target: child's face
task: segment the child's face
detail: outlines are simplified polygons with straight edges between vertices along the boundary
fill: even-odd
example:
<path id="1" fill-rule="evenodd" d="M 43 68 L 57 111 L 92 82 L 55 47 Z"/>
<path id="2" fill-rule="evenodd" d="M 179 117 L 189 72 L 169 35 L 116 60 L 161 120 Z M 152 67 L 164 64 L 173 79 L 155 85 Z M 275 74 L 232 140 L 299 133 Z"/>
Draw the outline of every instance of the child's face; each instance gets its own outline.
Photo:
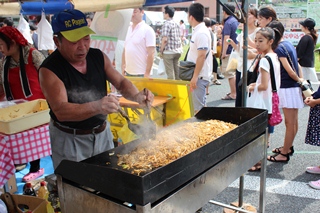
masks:
<path id="1" fill-rule="evenodd" d="M 273 41 L 272 39 L 270 40 L 265 37 L 259 32 L 256 33 L 255 42 L 256 48 L 259 53 L 267 53 L 271 48 L 272 43 Z"/>

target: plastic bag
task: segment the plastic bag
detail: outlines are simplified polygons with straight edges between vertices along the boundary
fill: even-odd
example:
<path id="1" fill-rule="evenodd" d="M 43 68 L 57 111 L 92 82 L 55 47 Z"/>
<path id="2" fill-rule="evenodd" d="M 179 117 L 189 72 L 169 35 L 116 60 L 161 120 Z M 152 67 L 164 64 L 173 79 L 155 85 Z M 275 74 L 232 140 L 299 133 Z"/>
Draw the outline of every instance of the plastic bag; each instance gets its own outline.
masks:
<path id="1" fill-rule="evenodd" d="M 165 66 L 163 60 L 164 59 L 160 59 L 159 63 L 158 68 L 157 74 L 160 75 L 166 74 L 165 73 Z"/>
<path id="2" fill-rule="evenodd" d="M 228 62 L 226 69 L 226 72 L 235 72 L 237 69 L 239 57 L 239 53 L 238 52 L 234 50 L 234 51 L 231 52 Z"/>
<path id="3" fill-rule="evenodd" d="M 261 92 L 259 92 L 257 86 L 254 89 L 254 91 L 250 93 L 247 93 L 247 107 L 262 109 L 267 109 L 263 98 Z"/>
<path id="4" fill-rule="evenodd" d="M 29 23 L 26 21 L 22 14 L 20 14 L 20 17 L 19 22 L 17 28 L 27 41 L 31 44 L 33 44 L 33 41 L 31 36 Z"/>
<path id="5" fill-rule="evenodd" d="M 38 27 L 37 31 L 38 35 L 38 49 L 41 50 L 53 50 L 55 49 L 55 45 L 53 39 L 53 32 L 52 28 L 50 24 L 47 20 L 44 12 L 42 12 L 41 19 L 39 23 L 38 22 Z"/>

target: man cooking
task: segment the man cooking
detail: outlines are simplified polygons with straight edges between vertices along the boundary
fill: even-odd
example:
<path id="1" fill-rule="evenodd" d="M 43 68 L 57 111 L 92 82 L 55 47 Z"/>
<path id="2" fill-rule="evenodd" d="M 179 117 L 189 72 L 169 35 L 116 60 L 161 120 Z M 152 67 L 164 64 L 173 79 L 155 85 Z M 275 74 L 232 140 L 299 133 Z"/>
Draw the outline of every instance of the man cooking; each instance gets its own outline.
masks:
<path id="1" fill-rule="evenodd" d="M 57 48 L 43 63 L 39 71 L 39 75 L 41 87 L 50 107 L 50 113 L 51 119 L 49 128 L 52 152 L 52 158 L 55 169 L 63 159 L 78 161 L 91 157 L 114 147 L 112 134 L 110 128 L 110 124 L 105 120 L 108 114 L 117 112 L 119 107 L 119 99 L 115 96 L 106 94 L 106 81 L 108 80 L 126 98 L 144 105 L 148 102 L 153 102 L 153 95 L 149 90 L 139 92 L 137 88 L 128 80 L 115 70 L 106 54 L 98 49 L 90 48 L 90 34 L 95 34 L 87 25 L 86 17 L 80 10 L 65 10 L 54 15 L 52 19 L 52 26 L 54 34 L 54 41 Z"/>

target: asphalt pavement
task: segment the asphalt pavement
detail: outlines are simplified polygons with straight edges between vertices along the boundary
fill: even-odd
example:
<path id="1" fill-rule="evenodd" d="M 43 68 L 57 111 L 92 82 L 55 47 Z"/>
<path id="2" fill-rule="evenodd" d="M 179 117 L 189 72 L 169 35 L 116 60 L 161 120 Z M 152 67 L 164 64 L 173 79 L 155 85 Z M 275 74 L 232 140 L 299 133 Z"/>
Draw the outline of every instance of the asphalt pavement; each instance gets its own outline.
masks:
<path id="1" fill-rule="evenodd" d="M 312 189 L 307 182 L 320 179 L 320 175 L 309 174 L 305 172 L 306 166 L 320 165 L 320 147 L 313 146 L 305 144 L 304 141 L 309 114 L 309 107 L 305 106 L 303 109 L 299 110 L 299 129 L 294 141 L 294 146 L 295 152 L 288 163 L 277 163 L 267 162 L 266 197 L 266 201 L 265 212 L 270 213 L 301 213 L 320 212 L 320 190 Z M 244 176 L 244 193 L 243 202 L 250 204 L 258 209 L 259 205 L 259 196 L 260 172 L 247 172 Z M 235 101 L 231 100 L 221 100 L 222 97 L 229 92 L 229 87 L 227 79 L 221 80 L 222 85 L 211 85 L 209 88 L 209 94 L 207 97 L 207 103 L 208 107 L 233 107 Z M 239 187 L 239 178 L 216 197 L 212 198 L 213 200 L 227 204 L 238 201 Z M 272 149 L 283 145 L 285 130 L 284 121 L 281 124 L 275 127 L 275 132 L 271 137 L 270 148 L 267 150 L 270 155 Z M 223 213 L 223 208 L 214 204 L 208 203 L 202 208 L 202 212 L 209 213 Z M 313 84 L 315 90 L 319 85 Z"/>

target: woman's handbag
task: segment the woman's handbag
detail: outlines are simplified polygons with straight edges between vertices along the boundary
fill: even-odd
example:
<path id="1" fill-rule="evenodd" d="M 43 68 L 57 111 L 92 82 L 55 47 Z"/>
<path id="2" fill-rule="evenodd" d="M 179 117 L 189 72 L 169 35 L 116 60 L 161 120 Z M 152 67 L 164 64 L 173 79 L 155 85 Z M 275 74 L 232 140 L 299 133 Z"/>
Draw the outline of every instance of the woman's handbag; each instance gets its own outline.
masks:
<path id="1" fill-rule="evenodd" d="M 196 63 L 190 61 L 186 61 L 187 56 L 189 51 L 189 48 L 188 50 L 183 61 L 179 61 L 179 77 L 181 80 L 190 81 L 192 79 Z M 206 55 L 206 59 L 210 51 L 210 49 Z"/>
<path id="2" fill-rule="evenodd" d="M 256 82 L 258 76 L 258 72 L 259 62 L 261 54 L 257 54 L 257 55 L 254 59 L 250 66 L 245 74 L 247 74 L 247 86 L 251 84 L 252 83 Z M 242 90 L 243 81 L 243 77 L 241 77 L 239 81 L 237 86 L 240 91 Z M 255 66 L 253 71 L 250 71 L 254 64 Z M 257 60 L 257 64 L 256 62 Z"/>
<path id="3" fill-rule="evenodd" d="M 273 64 L 271 59 L 269 56 L 265 56 L 265 57 L 268 61 L 270 66 L 270 76 L 272 88 L 272 113 L 268 121 L 269 125 L 274 126 L 279 124 L 282 122 L 282 118 L 279 107 L 279 97 L 277 92 L 275 78 Z"/>

